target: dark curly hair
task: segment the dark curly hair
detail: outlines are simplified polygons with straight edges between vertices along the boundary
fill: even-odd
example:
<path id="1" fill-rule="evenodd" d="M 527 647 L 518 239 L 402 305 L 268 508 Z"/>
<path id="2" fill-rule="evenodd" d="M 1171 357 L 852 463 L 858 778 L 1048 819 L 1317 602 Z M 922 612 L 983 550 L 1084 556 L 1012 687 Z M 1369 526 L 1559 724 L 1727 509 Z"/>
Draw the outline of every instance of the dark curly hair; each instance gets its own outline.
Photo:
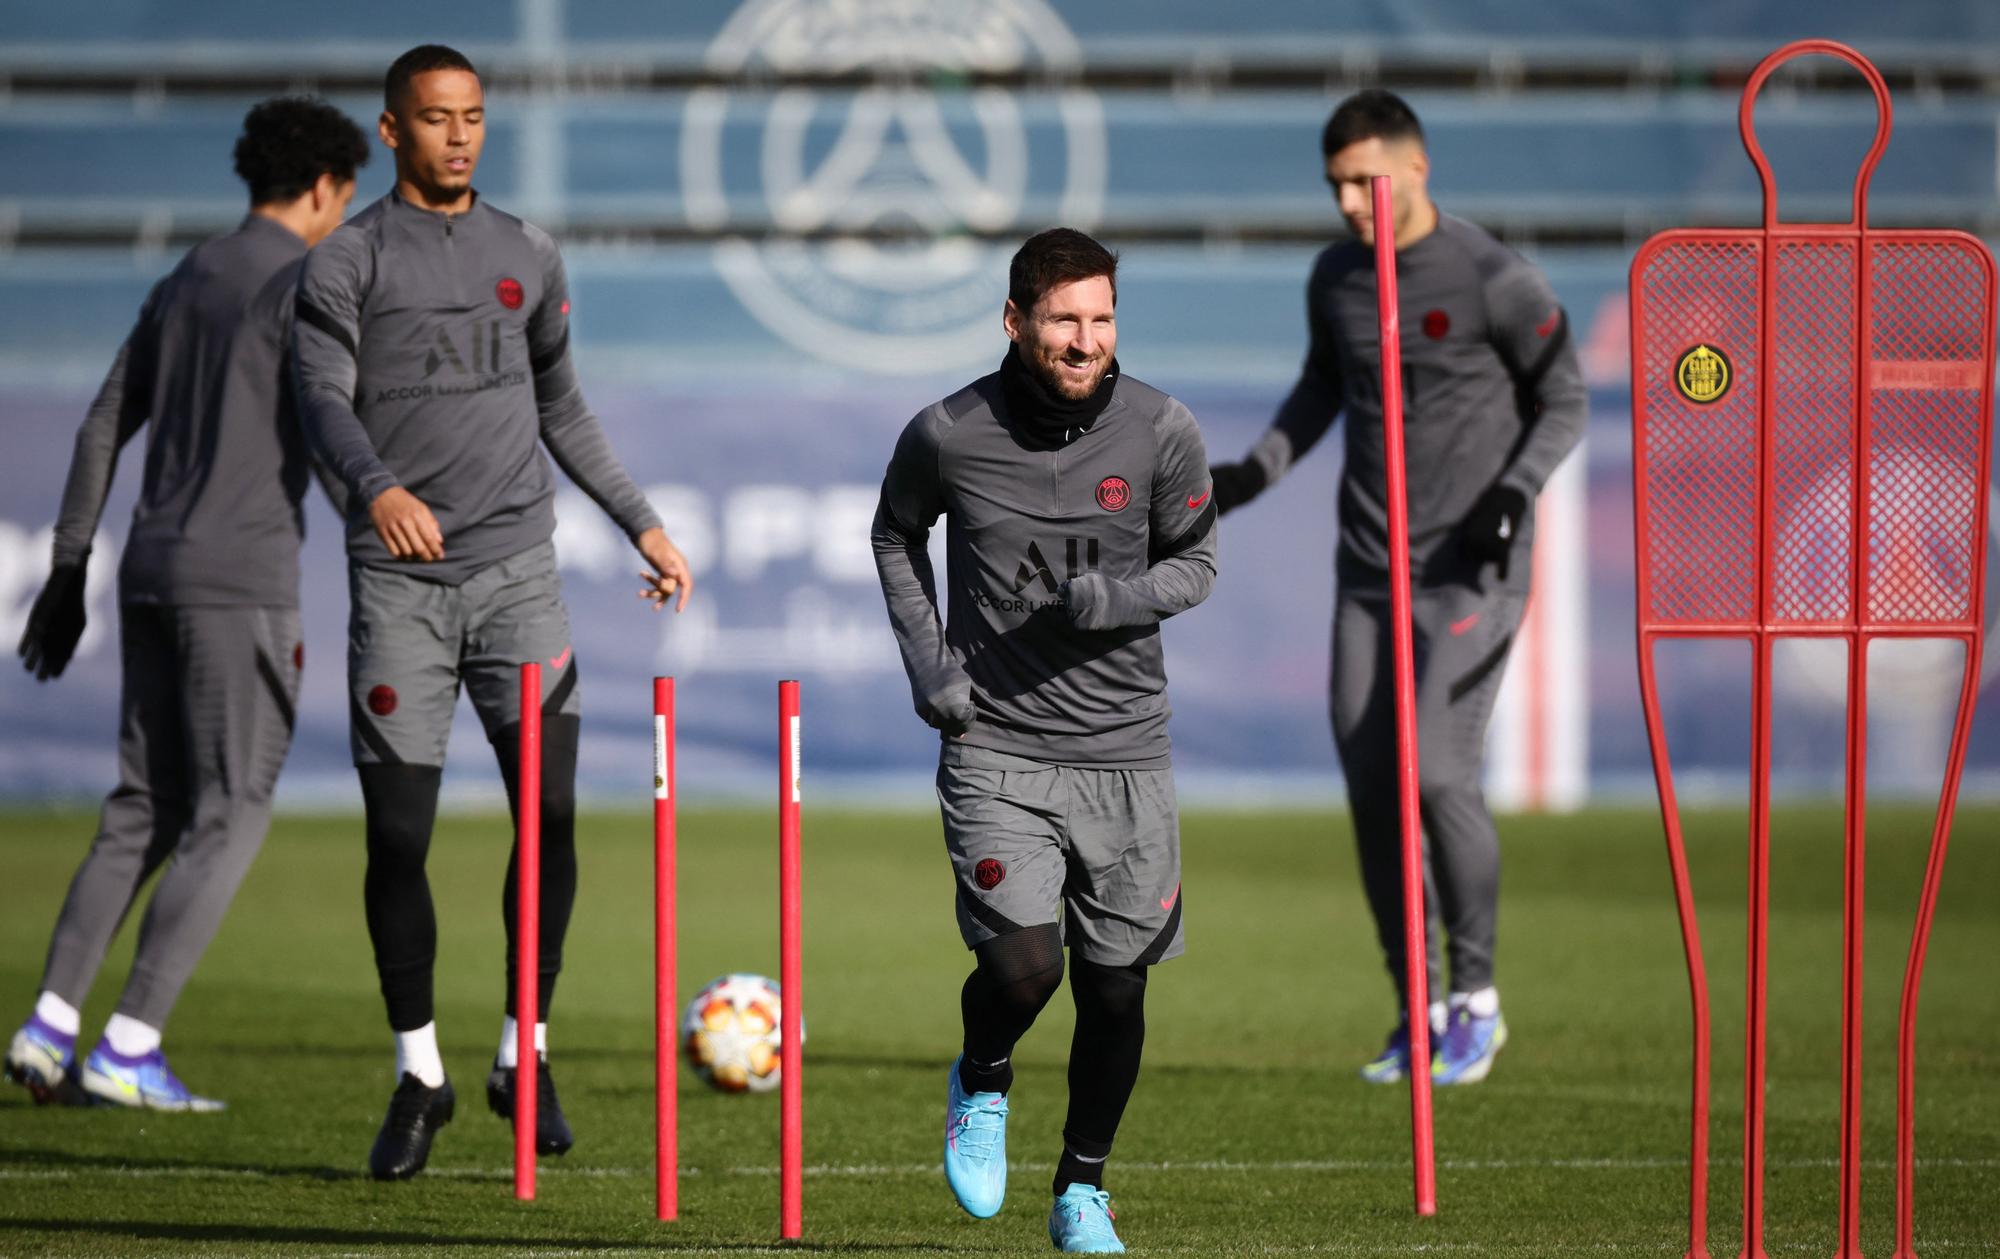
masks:
<path id="1" fill-rule="evenodd" d="M 1031 237 L 1015 253 L 1010 265 L 1009 298 L 1020 312 L 1027 313 L 1039 299 L 1055 287 L 1080 280 L 1103 276 L 1109 280 L 1115 303 L 1117 255 L 1089 236 L 1070 227 L 1050 228 Z"/>
<path id="2" fill-rule="evenodd" d="M 319 99 L 306 97 L 279 97 L 260 102 L 248 112 L 234 150 L 234 169 L 248 186 L 253 206 L 294 200 L 310 189 L 321 174 L 330 174 L 339 182 L 351 181 L 369 157 L 368 145 L 358 126 L 341 111 Z"/>
<path id="3" fill-rule="evenodd" d="M 477 77 L 478 73 L 472 62 L 463 54 L 448 46 L 437 44 L 425 44 L 412 48 L 396 58 L 385 74 L 384 87 L 385 106 L 390 113 L 400 115 L 402 102 L 416 75 L 437 70 L 462 70 Z"/>

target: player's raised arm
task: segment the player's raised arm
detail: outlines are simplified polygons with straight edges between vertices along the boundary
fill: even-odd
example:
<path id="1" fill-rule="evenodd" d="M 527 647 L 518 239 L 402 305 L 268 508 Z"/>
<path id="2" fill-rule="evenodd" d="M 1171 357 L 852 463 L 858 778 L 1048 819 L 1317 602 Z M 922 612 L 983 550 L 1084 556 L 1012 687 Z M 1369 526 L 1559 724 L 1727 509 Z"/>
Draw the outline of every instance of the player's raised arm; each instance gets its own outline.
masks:
<path id="1" fill-rule="evenodd" d="M 1149 516 L 1150 539 L 1147 571 L 1136 577 L 1122 580 L 1094 570 L 1063 583 L 1062 594 L 1071 623 L 1081 629 L 1100 630 L 1153 624 L 1201 603 L 1212 590 L 1217 573 L 1216 508 L 1204 446 L 1194 418 L 1180 403 L 1170 400 L 1157 425 L 1158 451 Z"/>
<path id="2" fill-rule="evenodd" d="M 899 440 L 885 476 L 880 503 L 871 530 L 871 541 L 890 619 L 911 685 L 916 712 L 927 724 L 949 736 L 961 735 L 975 719 L 971 680 L 950 651 L 937 609 L 935 576 L 927 548 L 930 528 L 946 509 L 937 473 L 940 418 L 933 407 L 911 421 Z"/>
<path id="3" fill-rule="evenodd" d="M 1318 299 L 1327 257 L 1323 256 L 1307 285 L 1306 299 L 1309 345 L 1300 375 L 1269 426 L 1240 462 L 1217 464 L 1211 469 L 1217 513 L 1222 515 L 1247 502 L 1277 481 L 1327 433 L 1345 405 L 1345 387 L 1334 335 L 1328 327 Z"/>

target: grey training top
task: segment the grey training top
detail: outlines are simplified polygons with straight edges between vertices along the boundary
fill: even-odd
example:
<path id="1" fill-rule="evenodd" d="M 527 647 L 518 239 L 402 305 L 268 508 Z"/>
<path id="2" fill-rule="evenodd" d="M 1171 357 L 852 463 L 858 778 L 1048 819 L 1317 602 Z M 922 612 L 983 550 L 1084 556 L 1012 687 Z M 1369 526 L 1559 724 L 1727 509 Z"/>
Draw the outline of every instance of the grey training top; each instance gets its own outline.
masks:
<path id="1" fill-rule="evenodd" d="M 569 354 L 567 281 L 559 252 L 548 234 L 477 199 L 466 212 L 450 215 L 412 207 L 392 192 L 354 216 L 310 253 L 298 288 L 295 362 L 301 415 L 314 449 L 350 491 L 346 542 L 351 561 L 451 584 L 553 536 L 553 477 L 536 441 L 544 442 L 566 474 L 634 538 L 660 522 L 615 455 L 582 395 Z M 394 560 L 370 524 L 367 507 L 380 492 L 399 485 L 428 505 L 443 533 L 445 559 L 432 563 Z"/>
<path id="2" fill-rule="evenodd" d="M 1159 622 L 1204 600 L 1216 573 L 1215 512 L 1201 436 L 1184 405 L 1127 375 L 1116 380 L 1111 399 L 1092 425 L 1056 450 L 1015 429 L 996 372 L 922 411 L 905 427 L 887 471 L 872 535 L 877 567 L 920 717 L 949 734 L 967 726 L 962 743 L 1059 765 L 1160 769 L 1169 765 L 1168 706 Z M 937 517 L 945 515 L 949 625 L 940 627 L 926 539 Z"/>
<path id="3" fill-rule="evenodd" d="M 57 566 L 85 560 L 112 482 L 119 450 L 149 420 L 143 480 L 120 568 L 121 602 L 296 607 L 308 461 L 291 409 L 284 350 L 292 290 L 307 246 L 302 238 L 267 217 L 251 214 L 234 230 L 198 245 L 152 289 L 79 431 L 55 535 L 53 558 Z"/>
<path id="4" fill-rule="evenodd" d="M 1580 438 L 1587 419 L 1587 396 L 1563 311 L 1539 271 L 1479 227 L 1442 213 L 1433 232 L 1397 253 L 1397 275 L 1405 400 L 1405 441 L 1412 569 L 1420 577 L 1427 563 L 1456 557 L 1455 530 L 1481 495 L 1497 483 L 1519 489 L 1532 502 L 1555 467 Z M 1325 249 L 1316 261 L 1306 293 L 1310 343 L 1301 377 L 1250 455 L 1273 483 L 1322 436 L 1343 408 L 1347 414 L 1345 463 L 1339 497 L 1340 560 L 1344 580 L 1387 580 L 1388 548 L 1379 332 L 1373 247 L 1352 239 Z M 1512 564 L 1509 585 L 1525 589 L 1532 565 Z M 1532 507 L 1515 544 L 1525 552 L 1532 539 Z"/>

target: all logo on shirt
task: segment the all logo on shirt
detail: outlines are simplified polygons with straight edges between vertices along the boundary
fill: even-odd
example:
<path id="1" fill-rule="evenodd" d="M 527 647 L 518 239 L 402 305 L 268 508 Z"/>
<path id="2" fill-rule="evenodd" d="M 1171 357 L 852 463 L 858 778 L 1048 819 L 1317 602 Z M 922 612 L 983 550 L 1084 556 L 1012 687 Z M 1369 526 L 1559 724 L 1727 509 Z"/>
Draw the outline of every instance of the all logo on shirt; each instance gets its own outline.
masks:
<path id="1" fill-rule="evenodd" d="M 503 306 L 510 310 L 517 310 L 522 306 L 524 299 L 524 289 L 519 281 L 511 277 L 503 277 L 496 283 L 496 297 Z"/>
<path id="2" fill-rule="evenodd" d="M 1039 582 L 1050 595 L 1058 592 L 1060 584 L 1038 543 L 1030 540 L 1025 558 L 1017 567 L 1013 589 L 1016 594 L 1024 593 L 1030 585 Z M 1084 572 L 1098 568 L 1100 563 L 1099 539 L 1064 538 L 1063 551 L 1066 579 L 1074 579 Z"/>
<path id="3" fill-rule="evenodd" d="M 475 320 L 461 338 L 455 338 L 443 325 L 436 328 L 424 359 L 424 375 L 426 380 L 448 365 L 458 375 L 481 375 L 500 370 L 503 341 L 503 320 Z M 470 352 L 461 354 L 461 345 Z"/>
<path id="4" fill-rule="evenodd" d="M 1096 501 L 1102 509 L 1111 512 L 1121 511 L 1128 505 L 1132 496 L 1130 484 L 1123 478 L 1118 476 L 1108 476 L 1099 483 L 1096 490 Z"/>

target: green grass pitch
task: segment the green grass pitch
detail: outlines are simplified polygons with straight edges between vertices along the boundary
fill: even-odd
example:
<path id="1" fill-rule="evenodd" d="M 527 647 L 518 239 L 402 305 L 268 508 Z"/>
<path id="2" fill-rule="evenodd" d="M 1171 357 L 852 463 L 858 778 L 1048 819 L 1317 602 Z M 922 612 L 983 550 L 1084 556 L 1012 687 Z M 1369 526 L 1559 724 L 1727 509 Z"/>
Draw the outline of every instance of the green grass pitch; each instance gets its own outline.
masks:
<path id="1" fill-rule="evenodd" d="M 33 1108 L 18 1088 L 0 1093 L 0 1255 L 615 1255 L 653 1252 L 1039 1255 L 1062 1114 L 1070 1009 L 1059 996 L 1019 1050 L 1009 1203 L 997 1219 L 975 1223 L 954 1207 L 937 1168 L 944 1066 L 956 1049 L 956 993 L 964 972 L 934 814 L 807 811 L 807 1192 L 805 1244 L 776 1247 L 776 1098 L 719 1096 L 684 1078 L 682 1220 L 652 1220 L 649 827 L 639 815 L 592 814 L 581 825 L 584 879 L 552 1026 L 552 1059 L 580 1140 L 568 1158 L 544 1161 L 539 1202 L 511 1200 L 509 1132 L 484 1110 L 481 1084 L 499 1029 L 503 823 L 456 817 L 441 822 L 430 868 L 440 907 L 439 1024 L 460 1107 L 418 1181 L 380 1186 L 364 1176 L 365 1156 L 391 1087 L 391 1059 L 361 915 L 362 838 L 354 818 L 282 818 L 167 1032 L 174 1065 L 193 1086 L 231 1101 L 221 1117 Z M 1689 1051 L 1687 990 L 1656 814 L 1639 809 L 1505 820 L 1500 982 L 1514 1039 L 1486 1084 L 1437 1093 L 1440 1214 L 1422 1221 L 1411 1213 L 1407 1094 L 1356 1080 L 1394 1015 L 1359 891 L 1345 817 L 1337 813 L 1191 813 L 1184 822 L 1189 953 L 1154 974 L 1146 1064 L 1110 1169 L 1121 1234 L 1135 1253 L 1190 1255 L 1679 1255 L 1684 1247 Z M 1931 951 L 1919 1044 L 1917 1243 L 1933 1259 L 2000 1252 L 2000 1015 L 1997 811 L 1962 812 Z M 1768 1151 L 1769 1253 L 1827 1255 L 1835 1248 L 1840 896 L 1838 814 L 1813 808 L 1784 811 L 1774 825 Z M 1890 1255 L 1895 1007 L 1928 828 L 1922 810 L 1881 809 L 1870 821 L 1864 1196 L 1866 1253 Z M 731 968 L 775 972 L 775 821 L 755 811 L 682 814 L 682 993 Z M 1713 811 L 1688 818 L 1716 1002 L 1713 1252 L 1738 1250 L 1743 868 L 1740 814 Z M 86 814 L 0 814 L 6 914 L 0 917 L 0 1017 L 25 1017 L 59 899 L 91 828 Z M 86 1036 L 100 1029 L 131 953 L 129 925 L 86 1009 Z"/>

